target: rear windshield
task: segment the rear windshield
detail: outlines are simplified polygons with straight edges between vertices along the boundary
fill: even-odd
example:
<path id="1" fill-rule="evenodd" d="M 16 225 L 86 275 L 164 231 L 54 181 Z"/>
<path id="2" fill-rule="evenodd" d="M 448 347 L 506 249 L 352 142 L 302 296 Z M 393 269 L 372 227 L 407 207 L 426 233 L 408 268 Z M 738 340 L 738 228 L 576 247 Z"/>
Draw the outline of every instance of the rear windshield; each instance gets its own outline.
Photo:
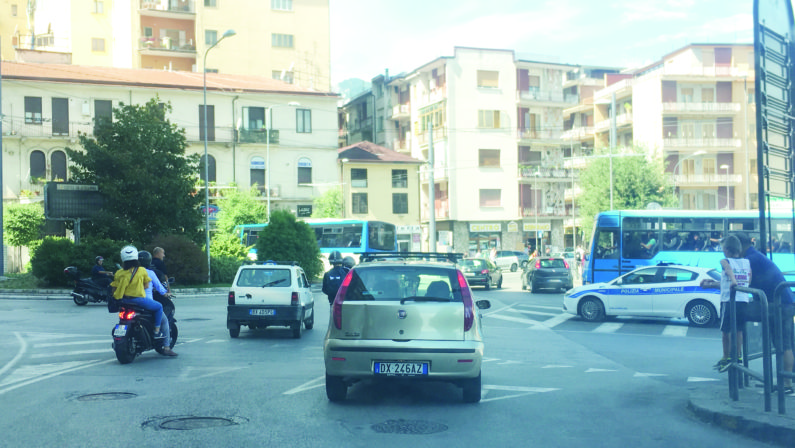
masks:
<path id="1" fill-rule="evenodd" d="M 543 268 L 566 268 L 564 261 L 565 260 L 559 259 L 541 259 L 540 262 L 540 267 Z"/>
<path id="2" fill-rule="evenodd" d="M 354 269 L 351 278 L 345 297 L 345 301 L 354 300 L 397 301 L 409 298 L 422 298 L 445 299 L 454 302 L 462 302 L 461 290 L 457 281 L 457 270 L 449 268 L 437 268 L 425 266 L 394 266 L 390 267 L 380 266 Z"/>
<path id="3" fill-rule="evenodd" d="M 484 269 L 487 267 L 483 260 L 475 259 L 465 259 L 460 261 L 459 265 L 463 268 Z"/>
<path id="4" fill-rule="evenodd" d="M 276 268 L 270 269 L 256 268 L 258 269 L 246 269 L 240 272 L 236 285 L 242 287 L 286 287 L 291 286 L 291 271 L 288 269 L 280 269 Z"/>

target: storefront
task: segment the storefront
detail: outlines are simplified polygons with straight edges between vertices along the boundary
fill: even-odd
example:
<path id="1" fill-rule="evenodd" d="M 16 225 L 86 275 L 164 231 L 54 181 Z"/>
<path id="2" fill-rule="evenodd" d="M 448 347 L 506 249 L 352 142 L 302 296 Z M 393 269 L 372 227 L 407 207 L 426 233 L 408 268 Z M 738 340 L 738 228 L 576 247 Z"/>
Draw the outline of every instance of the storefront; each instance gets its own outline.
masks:
<path id="1" fill-rule="evenodd" d="M 398 251 L 405 252 L 418 252 L 422 251 L 422 229 L 420 225 L 396 225 Z"/>
<path id="2" fill-rule="evenodd" d="M 545 247 L 550 245 L 550 240 L 551 224 L 548 222 L 528 223 L 524 222 L 523 225 L 523 240 L 525 244 L 530 246 L 531 251 L 538 249 L 542 252 Z"/>
<path id="3" fill-rule="evenodd" d="M 502 223 L 469 223 L 469 237 L 468 254 L 473 255 L 480 253 L 483 255 L 487 255 L 491 248 L 501 248 L 501 241 Z"/>

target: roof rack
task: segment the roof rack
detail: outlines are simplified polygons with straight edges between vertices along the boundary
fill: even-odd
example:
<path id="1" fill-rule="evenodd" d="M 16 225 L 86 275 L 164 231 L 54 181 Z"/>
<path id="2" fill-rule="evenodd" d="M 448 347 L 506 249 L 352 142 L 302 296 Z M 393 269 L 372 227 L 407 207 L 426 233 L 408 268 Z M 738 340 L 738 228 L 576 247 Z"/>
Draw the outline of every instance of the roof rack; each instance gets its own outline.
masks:
<path id="1" fill-rule="evenodd" d="M 376 261 L 414 261 L 418 260 L 437 261 L 444 261 L 453 263 L 457 263 L 464 258 L 464 254 L 460 253 L 432 252 L 365 252 L 360 255 L 360 263 Z"/>
<path id="2" fill-rule="evenodd" d="M 250 265 L 279 265 L 296 266 L 300 266 L 298 261 L 288 261 L 272 260 L 268 260 L 263 262 L 257 261 L 253 261 L 249 260 L 243 264 Z"/>

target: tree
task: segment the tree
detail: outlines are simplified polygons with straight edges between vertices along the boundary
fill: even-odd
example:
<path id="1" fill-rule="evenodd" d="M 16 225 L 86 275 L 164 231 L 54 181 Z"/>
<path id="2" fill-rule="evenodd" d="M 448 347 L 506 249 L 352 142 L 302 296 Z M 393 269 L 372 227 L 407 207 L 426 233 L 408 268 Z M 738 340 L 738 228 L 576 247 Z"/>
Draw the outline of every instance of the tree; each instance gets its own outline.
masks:
<path id="1" fill-rule="evenodd" d="M 321 256 L 314 232 L 307 223 L 297 220 L 293 214 L 286 210 L 276 210 L 271 213 L 269 225 L 262 230 L 259 234 L 256 246 L 258 261 L 274 260 L 279 261 L 296 261 L 303 269 L 310 280 L 319 276 L 323 271 Z"/>
<path id="2" fill-rule="evenodd" d="M 247 191 L 242 192 L 234 188 L 225 192 L 223 198 L 217 201 L 220 210 L 217 215 L 216 225 L 218 230 L 227 233 L 232 233 L 235 226 L 243 224 L 252 224 L 263 223 L 267 221 L 267 206 L 261 199 L 260 191 L 255 188 L 251 188 Z"/>
<path id="3" fill-rule="evenodd" d="M 634 149 L 628 154 L 614 154 L 612 158 L 613 172 L 613 210 L 635 210 L 646 209 L 650 203 L 658 203 L 664 207 L 674 207 L 679 205 L 673 191 L 673 187 L 665 180 L 662 160 L 633 155 L 644 153 L 639 149 Z M 578 199 L 583 235 L 588 239 L 592 233 L 595 216 L 600 212 L 610 210 L 610 159 L 602 154 L 588 160 L 588 165 L 580 174 L 580 186 L 582 193 Z"/>
<path id="4" fill-rule="evenodd" d="M 5 206 L 4 211 L 4 241 L 7 245 L 20 247 L 29 245 L 33 242 L 41 240 L 42 230 L 45 220 L 42 203 L 24 204 L 12 203 Z"/>
<path id="5" fill-rule="evenodd" d="M 314 199 L 313 204 L 313 209 L 312 218 L 341 218 L 343 206 L 342 201 L 343 200 L 341 188 L 337 187 L 328 190 L 320 196 Z"/>
<path id="6" fill-rule="evenodd" d="M 203 195 L 197 195 L 194 187 L 199 165 L 197 155 L 186 155 L 185 131 L 166 119 L 166 111 L 171 112 L 171 106 L 159 104 L 156 97 L 142 105 L 121 105 L 113 111 L 113 120 L 97 120 L 94 135 L 80 134 L 79 139 L 82 150 L 65 148 L 72 163 L 71 176 L 74 182 L 86 184 L 96 184 L 105 199 L 103 210 L 90 223 L 80 229 L 85 234 L 129 241 L 148 241 L 156 234 L 183 234 L 194 240 L 200 239 L 202 219 L 199 207 Z"/>

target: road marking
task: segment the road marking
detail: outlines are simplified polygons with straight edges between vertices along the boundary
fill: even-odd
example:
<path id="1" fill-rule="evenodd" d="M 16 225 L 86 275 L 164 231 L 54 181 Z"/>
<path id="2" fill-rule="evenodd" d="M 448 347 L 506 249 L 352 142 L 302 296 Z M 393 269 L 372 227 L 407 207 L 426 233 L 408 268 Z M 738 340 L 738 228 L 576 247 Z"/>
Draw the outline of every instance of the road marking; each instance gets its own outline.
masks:
<path id="1" fill-rule="evenodd" d="M 677 325 L 666 325 L 662 333 L 662 336 L 675 337 L 686 337 L 689 327 L 685 326 Z"/>
<path id="2" fill-rule="evenodd" d="M 522 308 L 530 308 L 547 309 L 551 310 L 562 311 L 562 307 L 560 306 L 556 306 L 534 305 L 524 304 L 520 304 L 516 306 Z"/>
<path id="3" fill-rule="evenodd" d="M 605 369 L 593 368 L 589 368 L 589 369 L 585 371 L 585 373 L 604 372 L 615 372 L 618 370 L 612 369 Z"/>
<path id="4" fill-rule="evenodd" d="M 519 361 L 517 361 L 509 360 L 507 361 L 506 361 L 498 363 L 498 365 L 518 364 L 522 363 Z"/>
<path id="5" fill-rule="evenodd" d="M 497 361 L 501 358 L 491 358 L 483 357 L 481 363 L 491 362 L 493 361 Z"/>
<path id="6" fill-rule="evenodd" d="M 325 382 L 319 383 L 325 379 L 325 375 L 311 380 L 301 385 L 287 391 L 282 394 L 289 395 L 301 392 L 319 387 L 325 386 Z"/>
<path id="7" fill-rule="evenodd" d="M 68 342 L 48 343 L 34 344 L 32 348 L 60 347 L 62 346 L 79 345 L 93 344 L 100 343 L 107 343 L 110 341 L 107 339 L 103 339 L 101 340 L 80 341 Z"/>
<path id="8" fill-rule="evenodd" d="M 3 366 L 0 370 L 0 375 L 1 375 L 10 369 L 23 356 L 27 349 L 27 343 L 18 332 L 13 332 L 20 344 L 20 348 L 14 358 Z"/>
<path id="9" fill-rule="evenodd" d="M 519 398 L 519 397 L 560 390 L 556 388 L 541 388 L 531 387 L 509 386 L 485 385 L 481 391 L 481 403 L 513 398 Z M 491 390 L 496 391 L 504 391 L 519 392 L 521 393 L 490 398 L 484 398 Z"/>
<path id="10" fill-rule="evenodd" d="M 193 380 L 205 378 L 213 376 L 220 374 L 242 369 L 246 368 L 246 366 L 228 367 L 198 367 L 186 366 L 178 378 L 183 381 L 188 380 Z M 191 373 L 195 371 L 204 371 L 209 372 L 196 376 L 191 376 Z"/>
<path id="11" fill-rule="evenodd" d="M 51 353 L 37 354 L 31 355 L 31 358 L 37 359 L 67 356 L 104 353 L 113 352 L 113 348 L 107 348 L 105 349 L 86 350 L 78 351 L 59 352 Z"/>
<path id="12" fill-rule="evenodd" d="M 601 333 L 614 333 L 621 328 L 625 324 L 621 323 L 603 323 L 596 328 L 592 330 L 592 332 Z"/>
<path id="13" fill-rule="evenodd" d="M 506 316 L 500 315 L 492 314 L 485 317 L 497 318 L 508 321 L 517 322 L 533 325 L 538 325 L 540 322 L 532 320 L 526 319 L 510 316 Z"/>
<path id="14" fill-rule="evenodd" d="M 574 366 L 566 365 L 547 365 L 542 367 L 543 369 L 560 368 L 571 368 Z"/>
<path id="15" fill-rule="evenodd" d="M 215 340 L 211 340 L 204 342 L 208 344 L 215 343 L 222 343 L 229 342 L 229 339 L 213 339 Z"/>
<path id="16" fill-rule="evenodd" d="M 25 333 L 26 338 L 31 341 L 52 340 L 61 340 L 65 338 L 74 337 L 87 337 L 96 336 L 96 334 L 71 334 L 49 333 Z"/>
<path id="17" fill-rule="evenodd" d="M 634 377 L 651 377 L 668 376 L 668 374 L 647 373 L 646 373 L 636 372 L 634 375 Z"/>
<path id="18" fill-rule="evenodd" d="M 32 378 L 83 365 L 87 363 L 95 362 L 96 360 L 90 361 L 75 361 L 62 363 L 48 364 L 30 365 L 22 366 L 15 370 L 0 382 L 0 386 L 4 386 L 28 380 Z"/>
<path id="19" fill-rule="evenodd" d="M 687 382 L 705 382 L 716 381 L 720 381 L 719 379 L 711 378 L 692 377 L 688 377 Z"/>
<path id="20" fill-rule="evenodd" d="M 108 363 L 117 361 L 114 358 L 109 360 L 99 361 L 90 361 L 83 365 L 72 368 L 67 369 L 56 372 L 36 378 L 9 386 L 4 389 L 0 389 L 0 395 L 15 389 L 40 381 L 55 377 L 62 374 L 71 372 L 83 369 L 97 365 L 102 364 Z"/>
<path id="21" fill-rule="evenodd" d="M 528 310 L 523 310 L 511 309 L 507 311 L 517 313 L 532 314 L 536 315 L 547 316 L 556 316 L 561 313 L 553 313 L 536 311 Z"/>
<path id="22" fill-rule="evenodd" d="M 552 328 L 565 322 L 574 317 L 576 315 L 565 313 L 567 314 L 560 314 L 557 316 L 542 322 L 542 325 L 548 328 Z"/>

